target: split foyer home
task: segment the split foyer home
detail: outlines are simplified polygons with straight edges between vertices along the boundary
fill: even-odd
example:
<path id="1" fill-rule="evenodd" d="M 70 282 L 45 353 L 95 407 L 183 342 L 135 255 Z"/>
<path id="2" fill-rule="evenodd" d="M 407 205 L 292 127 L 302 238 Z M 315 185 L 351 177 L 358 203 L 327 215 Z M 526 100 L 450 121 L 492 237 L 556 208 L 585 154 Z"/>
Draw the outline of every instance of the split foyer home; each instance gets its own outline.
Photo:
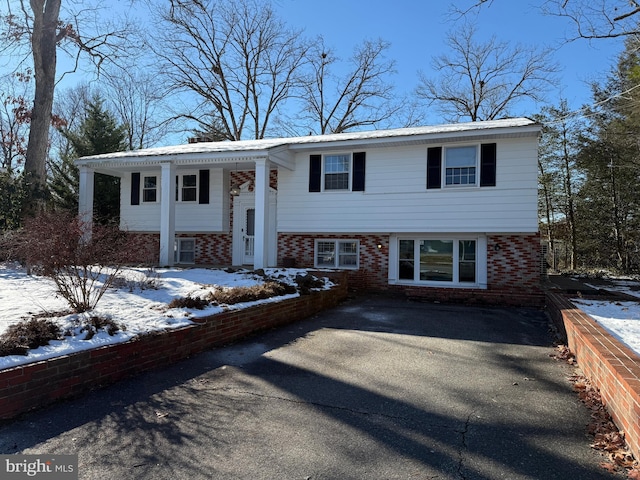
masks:
<path id="1" fill-rule="evenodd" d="M 351 287 L 379 290 L 402 290 L 411 295 L 434 299 L 454 299 L 523 304 L 540 301 L 541 253 L 537 214 L 537 154 L 541 126 L 526 117 L 491 121 L 301 137 L 224 142 L 201 142 L 84 157 L 77 161 L 80 171 L 80 214 L 88 221 L 92 218 L 94 172 L 121 178 L 121 228 L 129 232 L 141 251 L 151 248 L 158 265 L 243 265 L 256 268 L 281 266 L 347 270 Z"/>

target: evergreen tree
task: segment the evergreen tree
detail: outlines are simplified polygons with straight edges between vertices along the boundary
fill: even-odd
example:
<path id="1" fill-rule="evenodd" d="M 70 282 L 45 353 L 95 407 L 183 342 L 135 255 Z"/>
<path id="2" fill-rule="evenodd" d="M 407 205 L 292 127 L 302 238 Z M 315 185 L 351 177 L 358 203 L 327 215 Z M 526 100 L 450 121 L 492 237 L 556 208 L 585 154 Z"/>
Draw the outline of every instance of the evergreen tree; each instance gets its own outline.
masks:
<path id="1" fill-rule="evenodd" d="M 582 181 L 582 175 L 576 167 L 576 161 L 579 145 L 579 133 L 583 127 L 582 122 L 571 118 L 569 106 L 563 99 L 558 107 L 546 107 L 538 118 L 544 125 L 539 151 L 539 216 L 541 220 L 541 231 L 548 241 L 553 256 L 551 263 L 552 268 L 576 268 L 577 237 L 576 212 L 575 203 L 577 190 Z"/>
<path id="2" fill-rule="evenodd" d="M 578 158 L 578 166 L 585 172 L 585 181 L 579 192 L 577 210 L 581 248 L 584 263 L 591 265 L 618 269 L 626 274 L 640 269 L 640 198 L 638 194 L 640 179 L 638 174 L 640 165 L 640 90 L 638 84 L 640 77 L 640 41 L 633 36 L 625 41 L 625 51 L 620 55 L 616 68 L 610 75 L 605 85 L 593 85 L 596 108 L 590 113 L 591 123 L 585 135 L 583 145 Z"/>
<path id="3" fill-rule="evenodd" d="M 126 126 L 118 125 L 113 115 L 104 108 L 102 99 L 96 96 L 86 105 L 84 118 L 77 129 L 62 132 L 71 145 L 70 153 L 62 155 L 60 161 L 52 166 L 52 178 L 50 182 L 51 190 L 57 207 L 74 211 L 78 209 L 78 170 L 73 161 L 80 157 L 126 150 Z M 94 179 L 94 213 L 96 220 L 102 223 L 117 222 L 119 218 L 120 198 L 120 178 L 96 173 Z"/>

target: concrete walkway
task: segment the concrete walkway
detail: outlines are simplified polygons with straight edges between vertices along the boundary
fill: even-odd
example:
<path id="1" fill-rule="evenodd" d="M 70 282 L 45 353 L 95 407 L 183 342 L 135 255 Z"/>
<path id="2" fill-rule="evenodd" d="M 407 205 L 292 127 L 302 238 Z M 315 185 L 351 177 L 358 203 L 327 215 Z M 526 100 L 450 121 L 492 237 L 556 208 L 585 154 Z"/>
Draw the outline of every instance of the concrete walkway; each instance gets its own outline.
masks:
<path id="1" fill-rule="evenodd" d="M 586 428 L 590 415 L 573 392 L 568 378 L 573 368 L 550 357 L 554 351 L 546 317 L 541 311 L 522 309 L 475 308 L 419 303 L 381 297 L 362 297 L 320 315 L 227 348 L 212 351 L 180 363 L 0 425 L 0 453 L 78 454 L 80 479 L 479 479 L 620 479 L 597 466 L 605 458 L 590 449 Z"/>

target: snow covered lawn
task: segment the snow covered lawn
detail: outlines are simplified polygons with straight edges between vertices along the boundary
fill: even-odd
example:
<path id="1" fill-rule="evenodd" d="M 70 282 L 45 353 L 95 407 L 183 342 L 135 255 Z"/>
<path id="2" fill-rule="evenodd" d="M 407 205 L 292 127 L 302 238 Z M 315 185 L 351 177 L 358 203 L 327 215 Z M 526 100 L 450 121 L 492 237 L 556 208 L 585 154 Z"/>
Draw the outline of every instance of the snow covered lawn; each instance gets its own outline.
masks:
<path id="1" fill-rule="evenodd" d="M 638 301 L 609 301 L 578 298 L 571 298 L 572 302 L 602 326 L 612 335 L 640 356 L 640 293 L 638 289 L 640 282 L 631 280 L 619 280 L 611 279 L 612 287 L 607 287 L 607 290 L 621 292 L 633 296 L 638 297 Z"/>
<path id="2" fill-rule="evenodd" d="M 69 314 L 67 302 L 56 294 L 56 287 L 51 279 L 39 276 L 30 276 L 16 264 L 0 263 L 0 335 L 11 325 L 35 315 L 50 319 L 70 334 L 60 341 L 51 341 L 50 345 L 30 350 L 28 356 L 12 355 L 0 357 L 0 369 L 115 343 L 124 342 L 140 334 L 190 325 L 195 319 L 212 315 L 226 309 L 239 309 L 265 302 L 277 301 L 298 296 L 296 293 L 259 301 L 218 306 L 210 306 L 202 310 L 167 307 L 173 299 L 183 297 L 204 297 L 211 291 L 222 288 L 246 286 L 251 287 L 264 282 L 265 278 L 248 271 L 240 271 L 233 273 L 215 269 L 160 269 L 128 268 L 121 272 L 116 287 L 108 290 L 93 311 L 82 314 Z M 121 330 L 112 336 L 102 329 L 90 339 L 85 340 L 86 332 L 81 332 L 80 325 L 85 316 L 97 316 L 109 318 L 121 326 Z M 307 273 L 304 269 L 265 269 L 265 274 L 286 283 L 295 284 L 295 276 Z M 331 286 L 331 282 L 326 282 L 326 289 Z"/>

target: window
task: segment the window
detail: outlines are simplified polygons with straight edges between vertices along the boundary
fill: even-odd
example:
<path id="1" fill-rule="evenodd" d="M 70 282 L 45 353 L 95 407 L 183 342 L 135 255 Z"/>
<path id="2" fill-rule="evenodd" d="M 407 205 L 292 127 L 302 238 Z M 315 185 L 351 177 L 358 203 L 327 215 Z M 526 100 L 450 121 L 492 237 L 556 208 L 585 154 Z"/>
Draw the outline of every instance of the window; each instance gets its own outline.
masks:
<path id="1" fill-rule="evenodd" d="M 309 170 L 309 192 L 336 191 L 365 192 L 366 166 L 366 152 L 353 152 L 353 154 L 349 153 L 339 154 L 330 154 L 324 155 L 316 154 L 310 155 Z"/>
<path id="2" fill-rule="evenodd" d="M 197 175 L 193 174 L 187 175 L 181 175 L 176 177 L 176 201 L 191 202 L 195 202 L 197 199 Z"/>
<path id="3" fill-rule="evenodd" d="M 477 254 L 477 240 L 449 239 L 439 239 L 421 238 L 419 239 L 399 239 L 398 248 L 398 279 L 403 280 L 422 282 L 456 284 L 475 284 L 477 280 L 476 258 Z"/>
<path id="4" fill-rule="evenodd" d="M 358 269 L 359 247 L 359 242 L 355 240 L 317 240 L 315 246 L 315 266 L 319 268 L 335 268 Z"/>
<path id="5" fill-rule="evenodd" d="M 175 254 L 174 258 L 177 263 L 186 264 L 191 264 L 195 263 L 195 239 L 191 238 L 177 238 L 175 246 Z"/>
<path id="6" fill-rule="evenodd" d="M 324 155 L 324 190 L 349 190 L 350 155 L 346 154 L 342 154 L 340 155 Z"/>
<path id="7" fill-rule="evenodd" d="M 157 202 L 157 176 L 145 176 L 143 179 L 143 202 Z"/>
<path id="8" fill-rule="evenodd" d="M 443 182 L 445 187 L 471 186 L 490 187 L 496 186 L 497 146 L 494 142 L 480 145 L 457 147 L 428 147 L 427 152 L 427 176 L 426 189 L 441 189 Z"/>
<path id="9" fill-rule="evenodd" d="M 456 185 L 476 185 L 476 178 L 477 150 L 474 145 L 469 147 L 463 147 L 447 148 L 445 151 L 445 185 L 449 186 Z"/>

